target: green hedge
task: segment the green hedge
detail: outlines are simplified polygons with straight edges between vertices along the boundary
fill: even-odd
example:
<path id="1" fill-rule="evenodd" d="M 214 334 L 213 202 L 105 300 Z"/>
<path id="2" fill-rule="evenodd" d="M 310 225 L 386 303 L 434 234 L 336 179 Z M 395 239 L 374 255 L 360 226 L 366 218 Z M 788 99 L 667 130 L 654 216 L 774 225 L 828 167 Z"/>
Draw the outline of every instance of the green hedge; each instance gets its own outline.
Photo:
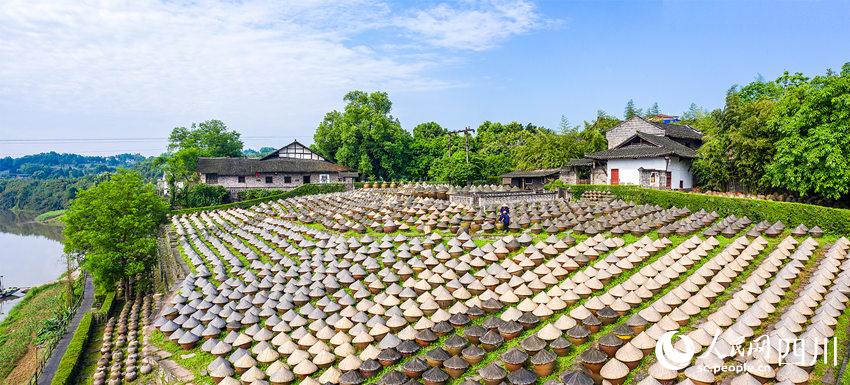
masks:
<path id="1" fill-rule="evenodd" d="M 587 190 L 607 190 L 622 199 L 645 204 L 654 204 L 664 207 L 679 206 L 694 210 L 704 209 L 708 211 L 715 211 L 722 215 L 746 216 L 755 221 L 766 220 L 773 222 L 781 221 L 790 226 L 795 226 L 802 223 L 810 227 L 818 224 L 826 233 L 846 235 L 850 234 L 850 210 L 799 203 L 716 196 L 694 193 L 642 188 L 635 186 L 583 185 L 572 185 L 568 187 L 573 195 L 577 197 Z"/>
<path id="2" fill-rule="evenodd" d="M 227 202 L 228 195 L 228 191 L 225 187 L 216 185 L 196 184 L 188 188 L 181 200 L 183 205 L 188 208 L 199 207 L 203 207 L 223 204 Z"/>
<path id="3" fill-rule="evenodd" d="M 60 362 L 56 372 L 51 382 L 51 385 L 70 385 L 73 380 L 75 372 L 78 368 L 79 363 L 83 357 L 82 355 L 86 348 L 90 337 L 93 323 L 92 320 L 92 313 L 88 312 L 82 318 L 79 325 L 72 338 L 67 349 Z"/>
<path id="4" fill-rule="evenodd" d="M 291 190 L 283 192 L 279 194 L 261 198 L 242 201 L 227 204 L 203 207 L 175 210 L 170 213 L 176 215 L 187 214 L 204 211 L 228 209 L 233 208 L 247 208 L 265 202 L 274 200 L 283 199 L 300 196 L 330 193 L 341 192 L 346 190 L 346 185 L 337 183 L 327 183 L 323 184 L 307 184 L 299 186 Z"/>
<path id="5" fill-rule="evenodd" d="M 275 189 L 269 189 L 253 188 L 251 189 L 243 190 L 238 192 L 237 195 L 239 201 L 259 199 L 262 199 L 282 194 L 287 190 Z"/>
<path id="6" fill-rule="evenodd" d="M 116 295 L 115 291 L 111 291 L 106 294 L 103 302 L 98 312 L 101 316 L 105 317 L 110 314 L 114 303 L 115 295 Z"/>

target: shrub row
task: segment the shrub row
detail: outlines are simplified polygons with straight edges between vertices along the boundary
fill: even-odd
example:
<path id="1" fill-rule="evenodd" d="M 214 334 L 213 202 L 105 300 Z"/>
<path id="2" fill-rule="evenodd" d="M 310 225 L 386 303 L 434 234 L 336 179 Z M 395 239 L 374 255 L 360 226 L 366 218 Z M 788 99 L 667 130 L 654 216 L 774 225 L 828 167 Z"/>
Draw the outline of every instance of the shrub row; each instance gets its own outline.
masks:
<path id="1" fill-rule="evenodd" d="M 110 291 L 105 295 L 104 300 L 98 312 L 102 316 L 106 317 L 111 313 L 116 293 L 115 291 Z"/>
<path id="2" fill-rule="evenodd" d="M 247 200 L 261 199 L 279 195 L 286 192 L 286 190 L 278 189 L 273 189 L 251 188 L 253 189 L 242 190 L 237 193 L 237 197 L 240 201 Z"/>
<path id="3" fill-rule="evenodd" d="M 222 186 L 202 184 L 196 184 L 189 187 L 182 198 L 182 204 L 187 208 L 211 206 L 223 204 L 227 202 L 228 194 L 228 190 Z"/>
<path id="4" fill-rule="evenodd" d="M 71 385 L 76 371 L 79 369 L 79 362 L 83 359 L 82 355 L 86 349 L 91 333 L 93 322 L 93 316 L 91 312 L 87 312 L 82 318 L 77 329 L 74 334 L 65 353 L 62 358 L 50 385 Z"/>
<path id="5" fill-rule="evenodd" d="M 337 183 L 326 183 L 324 184 L 308 184 L 302 185 L 290 190 L 278 194 L 265 197 L 226 204 L 177 210 L 172 211 L 172 215 L 188 214 L 203 211 L 218 210 L 234 208 L 245 208 L 268 201 L 308 195 L 323 194 L 328 193 L 341 192 L 346 190 L 346 185 Z"/>
<path id="6" fill-rule="evenodd" d="M 818 225 L 827 233 L 846 235 L 850 233 L 850 210 L 827 207 L 800 203 L 717 196 L 694 193 L 642 188 L 636 186 L 572 185 L 568 187 L 572 194 L 577 197 L 587 190 L 607 190 L 622 199 L 644 204 L 654 204 L 664 207 L 678 206 L 696 210 L 716 211 L 720 215 L 746 216 L 755 221 L 766 220 L 773 222 L 782 220 L 786 225 L 795 226 L 802 223 L 810 227 Z"/>

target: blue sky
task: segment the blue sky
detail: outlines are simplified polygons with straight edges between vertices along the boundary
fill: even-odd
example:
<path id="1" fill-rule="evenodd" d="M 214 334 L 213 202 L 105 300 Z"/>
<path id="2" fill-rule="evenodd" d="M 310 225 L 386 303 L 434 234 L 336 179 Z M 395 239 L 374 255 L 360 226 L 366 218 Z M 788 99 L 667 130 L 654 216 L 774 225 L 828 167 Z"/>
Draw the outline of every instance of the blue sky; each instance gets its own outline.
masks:
<path id="1" fill-rule="evenodd" d="M 687 1 L 645 2 L 496 0 L 492 1 L 425 2 L 369 0 L 277 2 L 176 2 L 142 1 L 103 4 L 75 1 L 7 1 L 0 8 L 0 157 L 51 150 L 98 155 L 122 152 L 160 153 L 170 128 L 214 117 L 244 134 L 247 147 L 278 146 L 295 139 L 308 143 L 325 112 L 342 107 L 342 95 L 352 89 L 388 91 L 394 103 L 393 113 L 408 130 L 419 122 L 434 121 L 453 129 L 477 125 L 484 120 L 529 122 L 556 128 L 563 113 L 574 123 L 593 118 L 599 108 L 620 116 L 628 98 L 643 108 L 657 101 L 664 113 L 679 114 L 693 102 L 707 108 L 719 107 L 729 86 L 747 83 L 760 74 L 770 80 L 785 70 L 816 74 L 850 61 L 850 2 L 697 2 Z"/>

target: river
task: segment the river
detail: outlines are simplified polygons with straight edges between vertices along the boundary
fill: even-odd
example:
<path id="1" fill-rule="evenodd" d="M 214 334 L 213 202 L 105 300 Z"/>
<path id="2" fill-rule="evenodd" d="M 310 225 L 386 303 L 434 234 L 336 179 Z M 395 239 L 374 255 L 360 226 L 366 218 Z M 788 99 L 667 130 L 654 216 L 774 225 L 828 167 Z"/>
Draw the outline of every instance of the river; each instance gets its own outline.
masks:
<path id="1" fill-rule="evenodd" d="M 65 262 L 62 251 L 62 228 L 57 225 L 47 225 L 35 222 L 28 216 L 0 210 L 0 274 L 3 287 L 34 287 L 55 280 L 65 271 Z M 0 320 L 6 317 L 14 305 L 19 302 L 20 298 L 0 302 Z"/>

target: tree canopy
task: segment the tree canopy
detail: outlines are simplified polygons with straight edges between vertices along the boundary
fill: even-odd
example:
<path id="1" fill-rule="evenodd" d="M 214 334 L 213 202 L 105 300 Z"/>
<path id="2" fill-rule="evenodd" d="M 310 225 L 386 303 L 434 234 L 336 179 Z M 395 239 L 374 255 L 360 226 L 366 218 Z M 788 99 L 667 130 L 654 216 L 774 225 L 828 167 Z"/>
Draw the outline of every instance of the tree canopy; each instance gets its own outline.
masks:
<path id="1" fill-rule="evenodd" d="M 351 91 L 344 96 L 346 106 L 342 112 L 336 110 L 327 113 L 315 132 L 313 149 L 327 159 L 355 169 L 365 178 L 380 179 L 400 179 L 405 178 L 410 155 L 411 135 L 401 127 L 399 121 L 390 114 L 392 104 L 386 92 L 375 92 Z"/>
<path id="2" fill-rule="evenodd" d="M 392 105 L 387 94 L 382 92 L 351 91 L 345 97 L 346 105 L 343 111 L 332 111 L 327 113 L 315 132 L 312 149 L 331 161 L 354 168 L 366 179 L 390 179 L 429 180 L 462 184 L 471 181 L 495 181 L 495 177 L 518 168 L 527 169 L 561 167 L 568 159 L 606 148 L 603 130 L 619 124 L 620 120 L 601 111 L 593 122 L 584 122 L 583 126 L 572 127 L 564 116 L 559 132 L 531 124 L 523 124 L 515 121 L 507 123 L 484 121 L 471 133 L 454 133 L 435 122 L 424 122 L 413 127 L 412 134 L 402 128 L 400 122 L 390 114 Z M 467 141 L 469 148 L 468 162 L 466 150 Z"/>
<path id="3" fill-rule="evenodd" d="M 785 91 L 776 103 L 773 116 L 769 123 L 769 128 L 779 134 L 773 161 L 767 167 L 766 179 L 772 186 L 796 192 L 802 196 L 814 194 L 835 200 L 847 195 L 850 188 L 850 63 L 846 63 L 839 74 L 830 72 L 825 75 L 815 77 L 810 80 L 785 74 L 776 81 L 785 87 Z"/>
<path id="4" fill-rule="evenodd" d="M 708 113 L 693 106 L 685 116 L 693 126 L 705 133 L 704 144 L 698 151 L 699 158 L 694 163 L 696 174 L 702 187 L 714 190 L 741 190 L 762 193 L 779 191 L 838 200 L 847 197 L 850 185 L 850 63 L 844 65 L 840 73 L 828 72 L 810 79 L 804 75 L 785 73 L 771 82 L 760 78 L 742 87 L 733 87 L 728 91 L 724 107 Z"/>
<path id="5" fill-rule="evenodd" d="M 173 152 L 190 149 L 197 151 L 198 155 L 204 157 L 237 157 L 242 156 L 242 152 L 243 144 L 240 138 L 240 133 L 234 130 L 229 130 L 225 124 L 219 120 L 210 120 L 200 123 L 193 123 L 189 128 L 183 127 L 175 127 L 172 131 L 169 137 L 168 151 Z"/>
<path id="6" fill-rule="evenodd" d="M 186 195 L 197 169 L 197 161 L 199 157 L 242 157 L 243 145 L 238 131 L 228 129 L 222 121 L 216 120 L 209 120 L 201 123 L 193 123 L 189 128 L 183 127 L 175 127 L 169 137 L 168 152 L 163 154 L 156 165 L 165 170 L 167 183 L 171 192 L 171 202 L 173 206 Z"/>
<path id="7" fill-rule="evenodd" d="M 110 289 L 120 282 L 128 296 L 132 285 L 138 278 L 145 279 L 144 272 L 150 272 L 156 263 L 156 239 L 159 225 L 165 221 L 168 207 L 164 200 L 158 196 L 153 185 L 145 182 L 137 172 L 122 169 L 111 175 L 108 179 L 80 192 L 73 201 L 64 218 L 65 249 L 66 253 L 76 253 L 84 256 L 83 267 L 92 273 L 98 285 Z"/>

